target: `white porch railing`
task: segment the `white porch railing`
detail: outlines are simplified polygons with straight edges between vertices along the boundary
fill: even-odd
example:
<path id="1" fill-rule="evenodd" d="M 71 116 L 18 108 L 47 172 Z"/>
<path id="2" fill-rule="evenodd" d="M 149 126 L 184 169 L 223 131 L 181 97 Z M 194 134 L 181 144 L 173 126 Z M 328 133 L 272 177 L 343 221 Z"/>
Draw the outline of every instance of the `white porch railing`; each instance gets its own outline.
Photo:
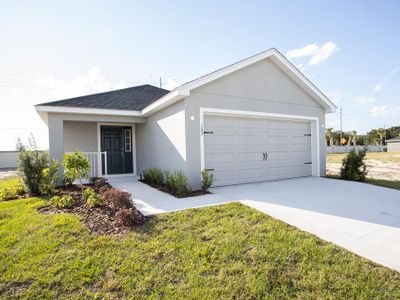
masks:
<path id="1" fill-rule="evenodd" d="M 103 175 L 102 164 L 102 160 L 104 160 L 104 176 L 107 176 L 108 172 L 107 171 L 107 152 L 82 152 L 83 155 L 88 159 L 90 168 L 89 175 L 91 177 L 102 177 Z"/>

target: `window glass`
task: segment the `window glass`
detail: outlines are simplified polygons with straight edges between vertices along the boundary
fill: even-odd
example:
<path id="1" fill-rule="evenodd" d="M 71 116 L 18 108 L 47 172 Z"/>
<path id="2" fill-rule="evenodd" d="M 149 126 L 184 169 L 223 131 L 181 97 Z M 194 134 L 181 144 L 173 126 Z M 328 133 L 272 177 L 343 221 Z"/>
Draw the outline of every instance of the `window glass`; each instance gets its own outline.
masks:
<path id="1" fill-rule="evenodd" d="M 125 144 L 125 152 L 131 152 L 132 148 L 131 150 L 131 131 L 130 129 L 126 129 L 124 130 Z"/>

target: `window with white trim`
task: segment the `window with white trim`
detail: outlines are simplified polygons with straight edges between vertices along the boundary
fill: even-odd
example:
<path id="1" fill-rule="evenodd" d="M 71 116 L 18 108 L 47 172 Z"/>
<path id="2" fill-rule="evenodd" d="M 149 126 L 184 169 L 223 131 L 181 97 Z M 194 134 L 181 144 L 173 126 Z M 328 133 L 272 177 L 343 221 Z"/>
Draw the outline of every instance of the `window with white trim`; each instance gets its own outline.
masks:
<path id="1" fill-rule="evenodd" d="M 131 152 L 132 150 L 131 132 L 131 129 L 125 129 L 124 132 L 125 149 L 125 152 Z"/>

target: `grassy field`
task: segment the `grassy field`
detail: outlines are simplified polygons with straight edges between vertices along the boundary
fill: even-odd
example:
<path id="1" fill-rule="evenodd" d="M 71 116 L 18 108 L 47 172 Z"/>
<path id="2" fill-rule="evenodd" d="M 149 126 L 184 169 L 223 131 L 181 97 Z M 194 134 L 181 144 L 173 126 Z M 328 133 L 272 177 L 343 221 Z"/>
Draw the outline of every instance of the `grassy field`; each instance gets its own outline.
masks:
<path id="1" fill-rule="evenodd" d="M 93 298 L 203 298 L 213 299 L 217 298 L 324 299 L 400 299 L 400 274 L 370 262 L 338 247 L 240 204 L 231 204 L 159 215 L 141 228 L 124 236 L 92 236 L 77 217 L 69 214 L 43 215 L 37 213 L 36 208 L 44 204 L 44 200 L 37 198 L 0 202 L 0 298 L 66 298 L 70 299 Z"/>
<path id="2" fill-rule="evenodd" d="M 0 190 L 1 188 L 5 188 L 7 187 L 11 188 L 17 185 L 20 179 L 18 178 L 13 178 L 15 179 L 10 179 L 0 180 Z"/>
<path id="3" fill-rule="evenodd" d="M 374 159 L 375 160 L 379 160 L 389 162 L 396 162 L 400 163 L 400 153 L 396 152 L 389 152 L 391 153 L 385 152 L 368 152 L 366 155 L 366 160 L 370 160 Z M 344 158 L 347 154 L 348 153 L 340 153 L 336 154 L 327 154 L 326 157 L 327 163 L 341 163 Z"/>
<path id="4" fill-rule="evenodd" d="M 367 178 L 366 179 L 365 183 L 371 184 L 384 187 L 389 188 L 400 190 L 400 181 L 392 181 L 379 179 Z M 340 175 L 326 175 L 327 178 L 338 179 L 342 179 L 338 176 Z"/>

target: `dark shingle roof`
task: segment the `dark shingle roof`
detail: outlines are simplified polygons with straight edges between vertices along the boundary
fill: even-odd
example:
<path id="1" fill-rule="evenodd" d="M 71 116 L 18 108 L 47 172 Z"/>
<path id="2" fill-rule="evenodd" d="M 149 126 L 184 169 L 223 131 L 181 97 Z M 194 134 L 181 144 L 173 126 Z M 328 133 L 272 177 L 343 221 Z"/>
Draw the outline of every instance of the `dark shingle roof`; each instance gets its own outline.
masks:
<path id="1" fill-rule="evenodd" d="M 393 139 L 386 140 L 386 142 L 400 142 L 400 137 L 394 137 L 396 138 L 391 138 Z"/>
<path id="2" fill-rule="evenodd" d="M 44 106 L 58 106 L 69 107 L 92 108 L 105 109 L 128 110 L 141 110 L 163 96 L 170 92 L 167 90 L 150 85 L 142 85 L 113 91 L 94 94 L 56 101 L 38 104 Z"/>

